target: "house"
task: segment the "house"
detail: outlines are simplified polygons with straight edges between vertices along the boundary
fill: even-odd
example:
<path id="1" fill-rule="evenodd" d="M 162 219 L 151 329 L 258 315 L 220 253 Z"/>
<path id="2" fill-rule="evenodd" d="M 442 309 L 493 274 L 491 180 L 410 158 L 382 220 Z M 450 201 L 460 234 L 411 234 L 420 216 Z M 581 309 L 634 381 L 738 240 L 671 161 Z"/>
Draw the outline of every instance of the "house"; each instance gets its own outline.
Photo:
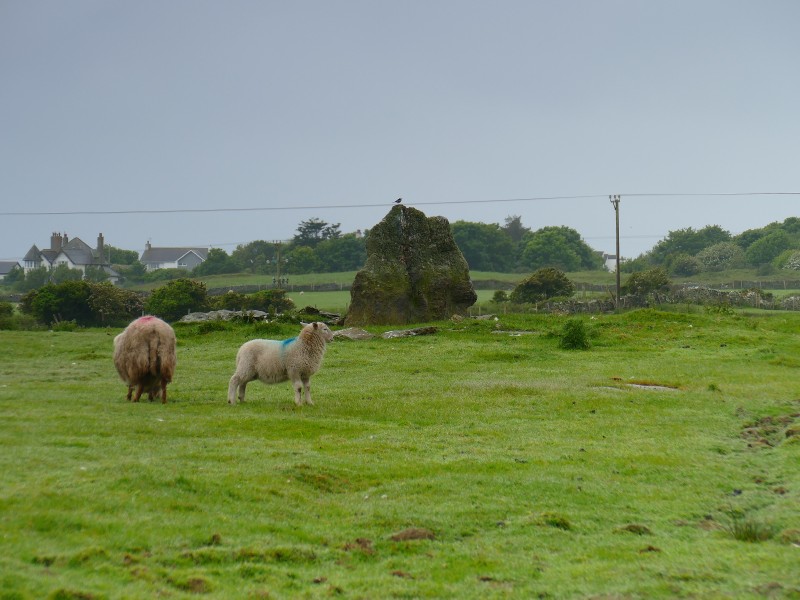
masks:
<path id="1" fill-rule="evenodd" d="M 110 282 L 115 284 L 119 281 L 120 275 L 112 269 L 102 233 L 98 235 L 96 248 L 92 248 L 78 237 L 70 239 L 66 233 L 51 233 L 50 248 L 41 250 L 34 244 L 24 257 L 22 263 L 25 273 L 41 267 L 52 269 L 62 264 L 74 269 L 82 271 L 85 275 L 87 267 L 99 267 L 106 273 Z"/>
<path id="2" fill-rule="evenodd" d="M 616 254 L 601 253 L 605 267 L 608 271 L 615 272 L 616 270 Z"/>
<path id="3" fill-rule="evenodd" d="M 148 241 L 139 261 L 145 265 L 147 271 L 166 268 L 178 268 L 190 271 L 207 259 L 208 255 L 208 248 L 188 247 L 152 247 L 149 241 Z"/>
<path id="4" fill-rule="evenodd" d="M 19 266 L 18 262 L 14 261 L 0 261 L 0 282 L 15 268 Z"/>

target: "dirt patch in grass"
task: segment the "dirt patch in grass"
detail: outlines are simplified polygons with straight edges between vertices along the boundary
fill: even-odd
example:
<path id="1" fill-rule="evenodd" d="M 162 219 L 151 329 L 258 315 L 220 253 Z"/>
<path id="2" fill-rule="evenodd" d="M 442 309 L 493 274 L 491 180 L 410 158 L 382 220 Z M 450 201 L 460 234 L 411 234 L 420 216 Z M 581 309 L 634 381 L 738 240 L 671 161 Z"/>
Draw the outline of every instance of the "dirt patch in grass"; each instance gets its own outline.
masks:
<path id="1" fill-rule="evenodd" d="M 615 531 L 622 533 L 630 533 L 641 536 L 648 535 L 652 535 L 652 532 L 649 527 L 641 524 L 632 523 L 622 526 Z"/>
<path id="2" fill-rule="evenodd" d="M 770 448 L 778 446 L 787 440 L 795 441 L 800 438 L 800 426 L 796 425 L 800 413 L 794 413 L 785 415 L 763 417 L 747 423 L 742 427 L 741 438 L 747 441 L 750 448 Z"/>
<path id="3" fill-rule="evenodd" d="M 298 482 L 307 485 L 321 492 L 330 493 L 341 493 L 347 491 L 350 487 L 350 481 L 347 479 L 335 473 L 314 468 L 306 464 L 299 464 L 286 471 L 286 475 Z"/>
<path id="4" fill-rule="evenodd" d="M 391 536 L 390 540 L 397 542 L 417 540 L 435 540 L 435 534 L 430 530 L 423 528 L 408 528 Z"/>
<path id="5" fill-rule="evenodd" d="M 346 551 L 358 551 L 368 555 L 372 555 L 375 551 L 373 547 L 373 541 L 367 538 L 358 538 L 353 542 L 349 542 L 344 545 L 343 548 Z"/>

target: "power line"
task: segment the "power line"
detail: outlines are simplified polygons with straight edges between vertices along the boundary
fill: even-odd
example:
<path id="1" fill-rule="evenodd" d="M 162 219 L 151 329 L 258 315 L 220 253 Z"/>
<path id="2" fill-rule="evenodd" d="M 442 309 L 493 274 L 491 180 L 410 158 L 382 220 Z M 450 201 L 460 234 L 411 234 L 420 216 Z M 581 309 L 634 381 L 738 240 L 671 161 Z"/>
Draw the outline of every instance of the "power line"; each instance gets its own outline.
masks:
<path id="1" fill-rule="evenodd" d="M 307 205 L 239 208 L 235 207 L 218 208 L 142 209 L 118 210 L 46 211 L 0 212 L 0 216 L 9 217 L 32 216 L 59 216 L 106 215 L 165 214 L 191 214 L 237 212 L 256 212 L 302 210 L 357 209 L 383 207 L 390 206 L 386 201 L 381 203 L 363 204 Z M 607 198 L 607 194 L 545 196 L 537 197 L 466 200 L 452 200 L 417 202 L 411 202 L 412 206 L 485 204 L 517 202 L 537 202 Z M 641 193 L 619 194 L 627 198 L 668 197 L 737 197 L 767 196 L 798 196 L 800 192 L 731 192 L 729 193 Z"/>

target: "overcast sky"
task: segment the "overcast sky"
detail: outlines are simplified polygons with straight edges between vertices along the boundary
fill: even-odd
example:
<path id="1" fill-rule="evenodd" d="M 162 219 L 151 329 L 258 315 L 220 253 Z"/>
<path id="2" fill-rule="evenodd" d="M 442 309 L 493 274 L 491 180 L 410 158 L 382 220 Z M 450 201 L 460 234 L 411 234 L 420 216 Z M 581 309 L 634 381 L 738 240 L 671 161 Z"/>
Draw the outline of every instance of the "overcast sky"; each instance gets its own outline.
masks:
<path id="1" fill-rule="evenodd" d="M 312 218 L 340 224 L 342 233 L 373 227 L 399 197 L 433 217 L 501 224 L 512 214 L 533 230 L 549 225 L 572 226 L 595 249 L 614 252 L 614 212 L 607 195 L 620 194 L 621 255 L 635 258 L 672 230 L 716 224 L 734 233 L 800 214 L 800 4 L 794 0 L 572 0 L 558 1 L 516 0 L 281 0 L 0 0 L 0 260 L 19 260 L 33 244 L 48 248 L 51 231 L 65 232 L 94 246 L 100 231 L 108 244 L 141 252 L 148 239 L 155 246 L 215 246 L 230 252 L 241 242 L 292 238 L 299 222 Z M 796 195 L 722 196 L 747 192 L 788 192 Z"/>

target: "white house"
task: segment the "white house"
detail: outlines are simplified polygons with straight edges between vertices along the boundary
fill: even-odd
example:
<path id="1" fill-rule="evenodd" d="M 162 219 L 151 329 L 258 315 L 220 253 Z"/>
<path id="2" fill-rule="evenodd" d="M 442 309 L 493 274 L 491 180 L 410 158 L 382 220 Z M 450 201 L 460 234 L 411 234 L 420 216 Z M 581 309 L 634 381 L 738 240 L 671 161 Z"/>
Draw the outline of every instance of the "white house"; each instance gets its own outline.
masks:
<path id="1" fill-rule="evenodd" d="M 24 257 L 22 263 L 23 268 L 26 273 L 34 269 L 44 267 L 51 269 L 63 264 L 70 268 L 79 270 L 85 274 L 87 266 L 98 267 L 105 271 L 110 282 L 116 284 L 121 276 L 111 268 L 109 253 L 105 247 L 102 232 L 97 237 L 97 247 L 93 249 L 79 238 L 69 239 L 66 233 L 53 232 L 51 236 L 49 249 L 41 250 L 34 244 Z"/>
<path id="2" fill-rule="evenodd" d="M 190 271 L 207 259 L 208 255 L 208 248 L 188 247 L 152 247 L 149 241 L 145 244 L 145 249 L 140 258 L 140 262 L 144 264 L 147 271 L 152 271 L 157 269 L 172 268 L 178 268 Z"/>

